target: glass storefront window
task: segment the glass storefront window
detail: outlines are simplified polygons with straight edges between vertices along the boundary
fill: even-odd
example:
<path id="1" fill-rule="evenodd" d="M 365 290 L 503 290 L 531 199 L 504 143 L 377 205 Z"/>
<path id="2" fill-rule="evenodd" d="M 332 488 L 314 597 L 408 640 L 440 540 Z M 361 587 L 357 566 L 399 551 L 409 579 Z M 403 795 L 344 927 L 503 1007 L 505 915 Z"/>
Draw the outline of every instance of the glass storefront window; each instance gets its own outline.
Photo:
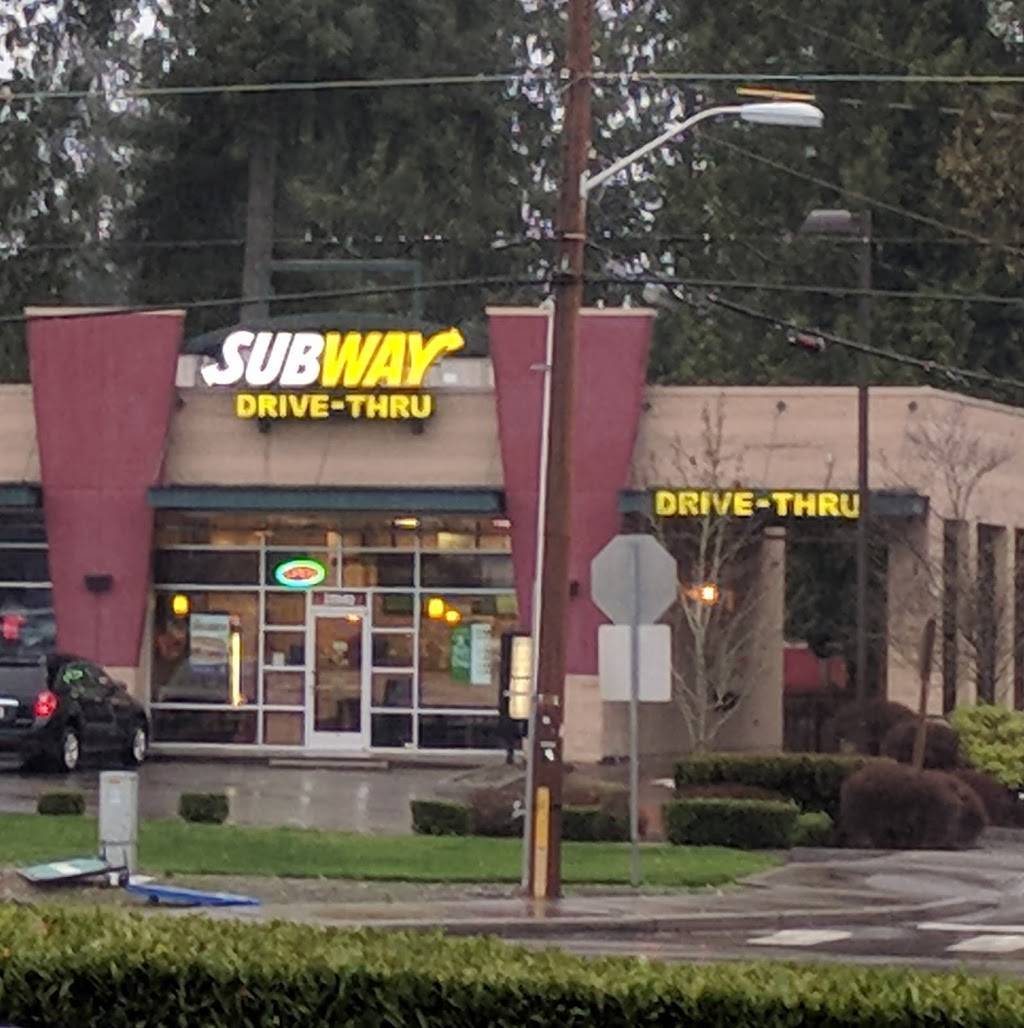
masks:
<path id="1" fill-rule="evenodd" d="M 425 749 L 503 749 L 506 744 L 501 734 L 499 717 L 464 715 L 428 715 L 420 717 L 419 728 L 419 747 Z"/>
<path id="2" fill-rule="evenodd" d="M 21 548 L 0 546 L 0 581 L 45 583 L 49 581 L 48 555 L 46 548 Z"/>
<path id="3" fill-rule="evenodd" d="M 371 714 L 371 745 L 375 747 L 395 748 L 411 745 L 413 738 L 412 716 L 399 714 Z"/>
<path id="4" fill-rule="evenodd" d="M 372 640 L 372 667 L 377 668 L 412 668 L 415 663 L 414 636 L 410 633 L 374 633 Z"/>
<path id="5" fill-rule="evenodd" d="M 155 555 L 154 579 L 157 584 L 182 584 L 189 585 L 212 584 L 222 585 L 233 584 L 255 586 L 259 580 L 259 552 L 228 551 L 158 550 Z"/>
<path id="6" fill-rule="evenodd" d="M 412 627 L 415 619 L 415 593 L 377 593 L 373 595 L 372 606 L 372 622 L 375 627 Z"/>
<path id="7" fill-rule="evenodd" d="M 459 621 L 453 625 L 443 618 L 430 617 L 428 608 L 422 612 L 419 640 L 420 706 L 427 707 L 497 709 L 500 640 L 504 632 L 517 626 L 514 604 L 493 595 L 447 595 L 441 597 L 446 611 L 456 611 Z M 503 608 L 510 613 L 500 613 L 498 608 Z"/>
<path id="8" fill-rule="evenodd" d="M 330 528 L 325 524 L 277 524 L 271 523 L 266 539 L 268 546 L 279 547 L 302 547 L 325 548 L 329 543 Z"/>
<path id="9" fill-rule="evenodd" d="M 51 590 L 46 588 L 0 587 L 0 651 L 0 656 L 14 658 L 42 655 L 52 650 L 56 645 L 56 627 Z"/>
<path id="10" fill-rule="evenodd" d="M 153 646 L 152 677 L 152 697 L 155 702 L 220 704 L 238 706 L 257 702 L 259 616 L 259 598 L 257 593 L 229 592 L 190 592 L 191 611 L 187 617 L 176 617 L 171 610 L 169 593 L 157 596 Z"/>
<path id="11" fill-rule="evenodd" d="M 251 711 L 198 709 L 153 709 L 151 716 L 151 725 L 154 742 L 210 743 L 223 744 L 255 743 L 257 736 L 257 714 L 255 710 Z"/>
<path id="12" fill-rule="evenodd" d="M 269 626 L 305 626 L 306 620 L 306 594 L 302 592 L 268 592 L 265 596 L 265 624 Z"/>
<path id="13" fill-rule="evenodd" d="M 509 589 L 514 586 L 513 566 L 511 556 L 463 554 L 422 554 L 421 559 L 421 585 L 426 588 L 494 588 Z"/>
<path id="14" fill-rule="evenodd" d="M 371 693 L 373 707 L 413 708 L 413 675 L 409 673 L 387 671 L 373 672 Z"/>
<path id="15" fill-rule="evenodd" d="M 299 712 L 268 711 L 264 713 L 263 742 L 267 745 L 279 745 L 300 746 L 304 743 L 305 729 L 305 721 L 304 714 Z"/>
<path id="16" fill-rule="evenodd" d="M 266 631 L 264 638 L 264 664 L 267 669 L 290 667 L 300 668 L 306 665 L 306 636 L 304 627 L 301 631 Z"/>
<path id="17" fill-rule="evenodd" d="M 337 571 L 338 559 L 336 554 L 326 550 L 303 549 L 305 550 L 267 550 L 265 557 L 264 584 L 268 586 L 276 586 L 280 584 L 275 577 L 275 571 L 282 565 L 297 559 L 310 559 L 318 562 L 323 565 L 328 574 L 322 584 L 322 588 L 330 588 L 337 585 Z"/>
<path id="18" fill-rule="evenodd" d="M 249 518 L 220 514 L 158 516 L 156 530 L 156 544 L 157 548 L 186 545 L 206 545 L 230 547 L 258 547 L 261 543 L 262 534 L 257 523 Z"/>
<path id="19" fill-rule="evenodd" d="M 264 693 L 263 702 L 268 705 L 283 706 L 302 706 L 304 702 L 305 682 L 304 675 L 300 673 L 273 671 L 268 669 L 264 671 Z"/>
<path id="20" fill-rule="evenodd" d="M 343 585 L 347 587 L 361 588 L 374 587 L 399 587 L 412 586 L 414 582 L 414 556 L 410 554 L 368 553 L 345 553 L 343 561 Z"/>
<path id="21" fill-rule="evenodd" d="M 0 543 L 46 542 L 46 533 L 44 517 L 41 511 L 12 509 L 4 509 L 0 514 Z"/>

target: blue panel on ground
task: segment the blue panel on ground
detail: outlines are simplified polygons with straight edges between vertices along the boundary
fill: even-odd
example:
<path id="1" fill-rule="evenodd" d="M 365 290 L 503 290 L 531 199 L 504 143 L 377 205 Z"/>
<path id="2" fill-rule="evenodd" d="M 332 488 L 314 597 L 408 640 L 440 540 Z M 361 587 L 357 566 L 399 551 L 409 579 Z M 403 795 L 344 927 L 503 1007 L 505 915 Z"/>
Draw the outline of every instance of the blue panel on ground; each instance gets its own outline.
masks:
<path id="1" fill-rule="evenodd" d="M 123 887 L 128 892 L 146 899 L 152 903 L 163 903 L 181 906 L 260 906 L 260 899 L 227 893 L 211 892 L 166 885 L 129 883 Z"/>

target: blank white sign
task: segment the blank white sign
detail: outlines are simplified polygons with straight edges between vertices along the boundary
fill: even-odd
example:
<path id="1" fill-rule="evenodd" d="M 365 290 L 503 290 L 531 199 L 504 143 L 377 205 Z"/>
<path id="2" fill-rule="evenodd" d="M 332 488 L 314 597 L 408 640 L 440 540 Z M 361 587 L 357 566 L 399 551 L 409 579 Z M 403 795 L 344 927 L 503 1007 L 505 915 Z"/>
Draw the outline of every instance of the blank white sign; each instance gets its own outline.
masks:
<path id="1" fill-rule="evenodd" d="M 639 701 L 644 702 L 671 702 L 671 631 L 668 625 L 641 625 L 639 629 Z M 602 700 L 628 703 L 630 695 L 630 626 L 602 625 L 598 633 L 599 682 Z"/>

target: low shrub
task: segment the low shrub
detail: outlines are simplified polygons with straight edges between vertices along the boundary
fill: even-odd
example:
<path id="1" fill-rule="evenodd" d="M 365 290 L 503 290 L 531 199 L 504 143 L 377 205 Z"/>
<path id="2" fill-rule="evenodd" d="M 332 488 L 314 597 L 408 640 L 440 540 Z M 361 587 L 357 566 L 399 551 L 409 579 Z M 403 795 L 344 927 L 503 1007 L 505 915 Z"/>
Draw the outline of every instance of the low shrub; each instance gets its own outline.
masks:
<path id="1" fill-rule="evenodd" d="M 696 798 L 671 801 L 664 806 L 664 823 L 666 836 L 672 844 L 717 845 L 745 849 L 787 849 L 793 845 L 799 809 L 794 803 L 758 800 Z"/>
<path id="2" fill-rule="evenodd" d="M 987 773 L 1010 789 L 1018 790 L 1024 787 L 1024 712 L 1011 710 L 992 705 L 956 708 L 950 716 L 950 723 L 958 735 L 962 752 L 967 762 L 976 769 Z"/>
<path id="3" fill-rule="evenodd" d="M 412 800 L 410 804 L 411 810 L 413 831 L 418 834 L 429 835 L 470 835 L 472 816 L 471 808 L 464 804 L 434 800 Z"/>
<path id="4" fill-rule="evenodd" d="M 1002 827 L 1024 827 L 1024 806 L 1016 790 L 1009 789 L 997 779 L 988 773 L 971 768 L 958 768 L 953 773 L 955 777 L 969 786 L 982 802 L 989 823 Z"/>
<path id="5" fill-rule="evenodd" d="M 924 765 L 925 769 L 952 770 L 963 765 L 957 733 L 943 721 L 928 721 L 926 727 Z M 918 723 L 916 718 L 912 721 L 902 721 L 892 727 L 883 740 L 881 750 L 883 756 L 905 764 L 911 764 Z"/>
<path id="6" fill-rule="evenodd" d="M 771 800 L 785 802 L 788 798 L 780 792 L 760 787 L 733 783 L 720 783 L 704 785 L 689 785 L 680 787 L 675 790 L 676 798 L 709 798 Z"/>
<path id="7" fill-rule="evenodd" d="M 522 835 L 524 823 L 521 795 L 519 791 L 499 790 L 484 790 L 473 792 L 469 802 L 470 814 L 470 825 L 469 834 L 494 837 L 518 837 Z"/>
<path id="8" fill-rule="evenodd" d="M 831 845 L 833 840 L 833 821 L 828 815 L 822 812 L 808 812 L 799 814 L 795 831 L 793 845 L 805 847 L 823 847 Z"/>
<path id="9" fill-rule="evenodd" d="M 85 813 L 85 802 L 84 795 L 78 791 L 53 791 L 41 795 L 37 802 L 37 811 L 40 815 L 57 816 L 79 816 Z"/>
<path id="10" fill-rule="evenodd" d="M 788 753 L 767 755 L 725 754 L 696 755 L 678 762 L 675 767 L 675 781 L 678 789 L 693 785 L 715 785 L 725 783 L 763 788 L 781 794 L 794 802 L 804 811 L 823 811 L 835 819 L 838 813 L 842 785 L 849 776 L 864 767 L 869 758 L 845 755 Z"/>
<path id="11" fill-rule="evenodd" d="M 846 782 L 842 791 L 840 829 L 844 840 L 848 845 L 887 849 L 949 849 L 966 847 L 975 841 L 985 822 L 984 809 L 974 793 L 952 775 L 938 771 L 918 771 L 907 765 L 889 761 L 880 761 L 859 771 Z"/>
<path id="12" fill-rule="evenodd" d="M 179 815 L 186 821 L 196 823 L 223 824 L 227 819 L 230 812 L 229 799 L 225 793 L 185 793 L 180 796 L 179 803 Z"/>
<path id="13" fill-rule="evenodd" d="M 910 1026 L 1000 1028 L 1021 1023 L 1021 989 L 1016 981 L 971 974 L 929 974 L 903 969 L 821 964 L 670 964 L 615 958 L 593 961 L 552 950 L 533 952 L 488 937 L 449 938 L 438 932 L 337 931 L 278 921 L 262 925 L 195 917 L 171 918 L 67 907 L 32 907 L 0 906 L 2 1020 L 14 1024 L 108 1028 L 118 1026 L 200 1025 L 204 1028 L 238 1028 L 243 1025 L 416 1025 L 420 1028 L 447 1028 L 453 1024 L 563 1028 L 686 1025 L 690 1028 L 781 1028 L 798 1024 L 844 1028 L 906 1028 Z"/>
<path id="14" fill-rule="evenodd" d="M 562 812 L 562 836 L 564 840 L 588 842 L 593 841 L 628 841 L 630 837 L 628 812 L 625 816 L 600 806 L 564 806 Z"/>
<path id="15" fill-rule="evenodd" d="M 834 721 L 835 734 L 839 742 L 863 746 L 865 754 L 879 756 L 883 739 L 893 726 L 904 721 L 915 719 L 916 713 L 905 705 L 886 700 L 873 700 L 862 707 L 855 703 L 849 703 L 839 710 Z"/>

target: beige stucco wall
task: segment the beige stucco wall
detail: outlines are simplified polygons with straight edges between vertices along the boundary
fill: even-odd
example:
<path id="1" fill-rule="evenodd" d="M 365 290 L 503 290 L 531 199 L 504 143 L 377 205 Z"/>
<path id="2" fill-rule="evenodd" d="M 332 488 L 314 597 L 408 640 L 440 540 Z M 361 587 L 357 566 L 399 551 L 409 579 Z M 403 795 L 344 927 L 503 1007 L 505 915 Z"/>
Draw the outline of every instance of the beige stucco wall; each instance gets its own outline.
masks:
<path id="1" fill-rule="evenodd" d="M 2 385 L 0 389 L 0 439 L 4 440 L 0 448 L 0 482 L 13 483 L 37 483 L 39 479 L 39 464 L 31 385 Z"/>
<path id="2" fill-rule="evenodd" d="M 166 484 L 405 486 L 472 486 L 501 488 L 502 476 L 493 392 L 438 390 L 435 415 L 424 424 L 422 436 L 413 433 L 410 422 L 332 419 L 323 421 L 300 420 L 272 422 L 268 431 L 260 432 L 257 421 L 236 418 L 231 394 L 198 389 L 181 391 L 183 404 L 172 419 L 165 469 Z"/>
<path id="3" fill-rule="evenodd" d="M 707 409 L 714 424 L 721 410 L 723 475 L 750 486 L 785 488 L 856 488 L 856 389 L 840 387 L 651 387 L 648 391 L 648 409 L 641 422 L 634 460 L 634 487 L 706 484 L 686 480 L 691 467 L 686 458 L 698 448 L 704 435 L 702 412 Z M 912 489 L 930 496 L 932 510 L 942 517 L 954 519 L 957 502 L 948 488 L 938 454 L 927 460 L 917 439 L 926 434 L 947 446 L 950 462 L 968 464 L 971 456 L 963 447 L 957 452 L 954 441 L 975 441 L 981 449 L 1004 458 L 993 472 L 984 477 L 970 502 L 970 520 L 1000 525 L 1024 525 L 1024 410 L 928 388 L 877 387 L 870 391 L 870 487 Z"/>

